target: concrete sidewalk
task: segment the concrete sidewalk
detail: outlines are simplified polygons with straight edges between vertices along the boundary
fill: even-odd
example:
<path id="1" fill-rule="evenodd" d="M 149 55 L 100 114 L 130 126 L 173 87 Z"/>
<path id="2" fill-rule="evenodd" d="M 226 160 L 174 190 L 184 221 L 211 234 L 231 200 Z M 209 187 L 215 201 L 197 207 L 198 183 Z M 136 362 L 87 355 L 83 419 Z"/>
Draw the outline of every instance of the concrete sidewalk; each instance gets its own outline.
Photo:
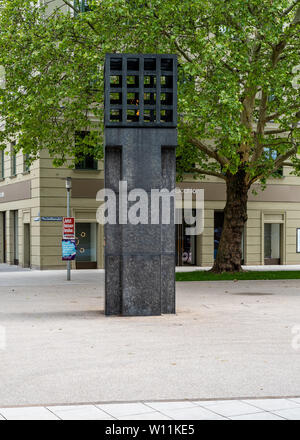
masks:
<path id="1" fill-rule="evenodd" d="M 165 401 L 121 403 L 104 403 L 81 405 L 39 406 L 34 407 L 0 408 L 0 420 L 105 420 L 109 421 L 122 420 L 300 420 L 300 398 L 292 398 L 290 399 L 269 399 L 225 400 L 193 401 L 189 400 L 181 401 Z"/>
<path id="2" fill-rule="evenodd" d="M 300 271 L 300 265 L 259 265 L 255 266 L 242 266 L 242 268 L 246 271 Z M 211 269 L 211 267 L 189 266 L 179 266 L 177 267 L 176 268 L 176 272 L 182 272 L 203 271 L 207 271 Z"/>
<path id="3" fill-rule="evenodd" d="M 45 270 L 47 271 L 33 270 L 17 266 L 5 264 L 0 264 L 0 285 L 2 277 L 7 276 L 9 280 L 11 280 L 11 271 L 15 274 L 13 275 L 20 274 L 24 275 L 24 272 L 30 273 L 34 277 L 45 280 L 48 278 L 49 281 L 54 279 L 62 281 L 66 280 L 65 279 L 65 270 Z M 247 271 L 300 271 L 300 265 L 261 265 L 257 266 L 242 266 L 243 269 Z M 104 273 L 104 269 L 100 269 L 96 270 L 72 270 L 73 278 L 77 281 L 88 281 L 88 277 L 85 276 L 88 274 L 94 274 L 95 277 L 99 273 Z M 187 265 L 187 266 L 176 266 L 176 272 L 208 271 L 212 268 L 210 267 L 192 266 Z"/>
<path id="4" fill-rule="evenodd" d="M 11 265 L 3 263 L 0 263 L 0 275 L 1 273 L 10 272 L 27 272 L 32 270 L 28 268 L 22 268 L 21 266 L 15 265 Z"/>
<path id="5" fill-rule="evenodd" d="M 177 314 L 154 317 L 105 317 L 103 313 L 104 295 L 104 273 L 99 271 L 76 271 L 72 282 L 65 281 L 65 273 L 60 271 L 48 272 L 31 271 L 22 273 L 0 274 L 0 349 L 0 406 L 68 404 L 103 402 L 174 400 L 226 399 L 264 397 L 287 397 L 300 396 L 300 285 L 299 280 L 177 283 Z"/>

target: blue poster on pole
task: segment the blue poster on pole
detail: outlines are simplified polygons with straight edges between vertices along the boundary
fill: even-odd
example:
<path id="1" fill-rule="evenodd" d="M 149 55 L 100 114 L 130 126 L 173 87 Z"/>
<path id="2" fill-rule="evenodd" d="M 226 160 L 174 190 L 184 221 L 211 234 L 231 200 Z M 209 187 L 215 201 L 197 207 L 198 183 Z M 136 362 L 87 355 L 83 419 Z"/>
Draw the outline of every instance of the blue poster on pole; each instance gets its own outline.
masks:
<path id="1" fill-rule="evenodd" d="M 64 261 L 68 261 L 75 260 L 76 254 L 76 240 L 74 239 L 63 239 L 62 242 L 62 260 Z"/>

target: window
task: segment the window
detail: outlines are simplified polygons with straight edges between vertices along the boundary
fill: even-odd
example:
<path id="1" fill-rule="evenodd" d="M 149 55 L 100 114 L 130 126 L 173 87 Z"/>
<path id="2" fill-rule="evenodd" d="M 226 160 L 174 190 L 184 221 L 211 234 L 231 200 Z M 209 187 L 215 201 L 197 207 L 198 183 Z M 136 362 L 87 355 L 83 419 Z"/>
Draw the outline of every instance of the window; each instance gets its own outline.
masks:
<path id="1" fill-rule="evenodd" d="M 14 148 L 16 144 L 14 141 L 11 145 L 11 176 L 16 176 L 17 172 L 16 161 L 16 153 Z"/>
<path id="2" fill-rule="evenodd" d="M 277 151 L 270 148 L 271 147 L 266 147 L 264 148 L 265 156 L 266 158 L 272 160 L 276 160 L 278 155 Z M 283 167 L 281 167 L 278 169 L 273 173 L 272 174 L 273 177 L 279 177 L 283 176 Z"/>
<path id="3" fill-rule="evenodd" d="M 29 159 L 30 158 L 29 154 L 25 153 L 27 154 L 23 154 L 23 171 L 24 173 L 28 173 L 30 172 L 30 168 Z"/>
<path id="4" fill-rule="evenodd" d="M 74 0 L 74 8 L 81 13 L 87 12 L 91 10 L 91 8 L 89 4 L 91 2 L 88 0 Z M 75 17 L 78 13 L 79 12 L 75 12 Z"/>
<path id="5" fill-rule="evenodd" d="M 94 157 L 94 156 L 90 154 L 86 154 L 82 151 L 78 151 L 78 153 L 76 153 L 75 164 L 75 169 L 80 170 L 97 170 L 98 168 L 98 162 Z M 85 131 L 80 131 L 82 132 L 76 132 L 75 136 L 75 140 L 76 146 L 83 148 L 84 144 L 84 138 L 90 133 Z"/>
<path id="6" fill-rule="evenodd" d="M 4 177 L 4 150 L 0 150 L 0 179 L 3 179 Z"/>

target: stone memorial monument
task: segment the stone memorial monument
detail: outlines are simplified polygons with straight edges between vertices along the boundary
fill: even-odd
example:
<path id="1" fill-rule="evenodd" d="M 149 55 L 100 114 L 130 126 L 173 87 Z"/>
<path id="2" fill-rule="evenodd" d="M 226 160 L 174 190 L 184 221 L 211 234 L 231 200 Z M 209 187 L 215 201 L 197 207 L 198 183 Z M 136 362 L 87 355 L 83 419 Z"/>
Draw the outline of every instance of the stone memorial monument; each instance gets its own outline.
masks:
<path id="1" fill-rule="evenodd" d="M 151 191 L 165 189 L 170 191 L 175 189 L 176 179 L 177 112 L 177 60 L 175 55 L 107 54 L 105 64 L 105 188 L 115 191 L 117 203 L 117 224 L 106 223 L 105 228 L 105 314 L 129 316 L 175 313 L 175 234 L 174 199 L 171 199 L 170 222 L 166 225 L 162 218 L 163 199 L 160 203 L 158 220 L 153 221 L 153 207 L 151 203 Z M 133 224 L 128 221 L 130 208 L 137 202 L 127 195 L 134 189 L 143 189 L 148 196 L 148 211 L 146 219 L 141 217 L 141 222 Z"/>

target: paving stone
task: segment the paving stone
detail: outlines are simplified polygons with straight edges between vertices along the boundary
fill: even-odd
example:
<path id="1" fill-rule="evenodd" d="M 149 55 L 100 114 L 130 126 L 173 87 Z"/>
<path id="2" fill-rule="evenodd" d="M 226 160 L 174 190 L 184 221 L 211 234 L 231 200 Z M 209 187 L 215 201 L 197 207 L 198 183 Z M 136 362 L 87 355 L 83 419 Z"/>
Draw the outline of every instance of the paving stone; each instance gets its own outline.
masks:
<path id="1" fill-rule="evenodd" d="M 142 403 L 124 403 L 122 404 L 107 404 L 95 405 L 99 408 L 112 416 L 117 418 L 140 414 L 153 412 L 153 409 L 150 408 Z"/>
<path id="2" fill-rule="evenodd" d="M 227 401 L 219 401 L 221 402 L 216 401 L 215 404 L 211 404 L 205 405 L 205 403 L 197 402 L 202 406 L 216 413 L 226 417 L 230 417 L 240 415 L 250 414 L 262 411 L 257 408 L 242 401 L 236 400 L 229 400 Z"/>
<path id="3" fill-rule="evenodd" d="M 298 404 L 300 408 L 299 401 L 299 403 L 286 399 L 254 399 L 249 400 L 247 399 L 248 400 L 243 400 L 243 402 L 250 404 L 260 409 L 267 411 L 279 410 L 293 408 L 297 407 Z"/>
<path id="4" fill-rule="evenodd" d="M 235 416 L 229 418 L 232 420 L 284 420 L 283 418 L 279 416 L 269 412 L 264 411 L 264 412 L 257 413 L 245 415 Z"/>
<path id="5" fill-rule="evenodd" d="M 45 407 L 20 407 L 18 408 L 0 408 L 0 413 L 5 419 L 10 420 L 58 420 L 60 419 L 56 416 Z"/>
<path id="6" fill-rule="evenodd" d="M 176 410 L 165 409 L 161 412 L 167 416 L 175 420 L 226 420 L 226 418 L 207 409 L 195 406 L 194 407 L 178 409 Z"/>
<path id="7" fill-rule="evenodd" d="M 273 411 L 273 413 L 288 420 L 300 420 L 300 406 L 296 408 L 284 409 L 286 410 Z"/>
<path id="8" fill-rule="evenodd" d="M 100 409 L 93 405 L 73 405 L 71 406 L 57 406 L 49 407 L 49 409 L 61 419 L 64 420 L 113 420 L 113 417 L 112 417 Z"/>

